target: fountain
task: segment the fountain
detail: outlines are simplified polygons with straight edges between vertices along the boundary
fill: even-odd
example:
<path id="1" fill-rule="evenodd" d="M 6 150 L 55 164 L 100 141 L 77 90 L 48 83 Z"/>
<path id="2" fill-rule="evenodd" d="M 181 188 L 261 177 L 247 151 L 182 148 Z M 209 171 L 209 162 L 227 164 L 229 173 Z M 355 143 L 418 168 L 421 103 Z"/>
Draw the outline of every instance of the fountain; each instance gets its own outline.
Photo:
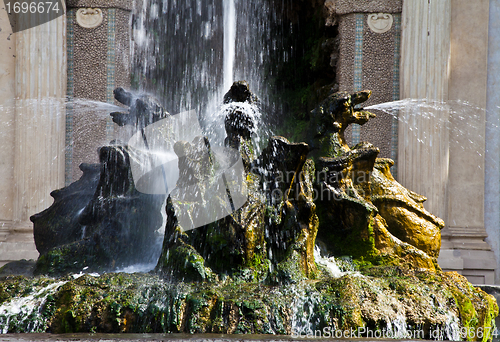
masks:
<path id="1" fill-rule="evenodd" d="M 390 174 L 391 159 L 377 159 L 378 149 L 367 142 L 348 148 L 343 133 L 350 123 L 365 123 L 373 114 L 356 106 L 369 98 L 372 92 L 332 93 L 312 112 L 307 143 L 292 143 L 283 137 L 272 137 L 261 153 L 257 153 L 252 138 L 255 125 L 253 114 L 244 110 L 246 105 L 252 106 L 256 99 L 245 82 L 235 82 L 224 98 L 232 107 L 226 114 L 227 145 L 221 152 L 204 136 L 173 142 L 178 176 L 174 188 L 163 188 L 163 195 L 140 193 L 137 189 L 142 185 L 131 171 L 133 160 L 147 160 L 139 156 L 152 150 L 141 150 L 116 142 L 100 149 L 100 165 L 82 165 L 83 175 L 80 180 L 52 194 L 56 201 L 49 209 L 32 217 L 39 251 L 35 278 L 7 277 L 0 283 L 0 324 L 3 332 L 188 332 L 289 334 L 293 336 L 429 338 L 489 340 L 498 308 L 493 298 L 470 284 L 459 274 L 441 272 L 436 260 L 439 250 L 442 221 L 425 210 L 422 204 L 425 198 L 402 187 Z M 163 122 L 168 128 L 169 116 L 154 100 L 116 89 L 114 96 L 132 107 L 129 113 L 112 113 L 115 122 L 133 124 L 141 137 L 152 143 L 150 131 Z M 151 259 L 151 249 L 162 209 L 165 215 L 163 244 L 154 271 L 147 273 L 119 273 L 125 266 Z M 160 179 L 174 167 L 169 160 L 148 181 Z M 206 207 L 214 216 L 204 217 Z"/>
<path id="2" fill-rule="evenodd" d="M 187 107 L 166 111 L 156 98 L 115 88 L 114 97 L 129 109 L 110 113 L 115 124 L 132 126 L 135 133 L 126 143 L 115 140 L 99 149 L 99 164 L 81 164 L 82 177 L 67 187 L 52 192 L 53 206 L 31 217 L 40 258 L 36 261 L 35 276 L 4 276 L 0 284 L 0 328 L 3 333 L 22 332 L 184 333 L 279 334 L 300 337 L 439 339 L 488 341 L 495 334 L 494 319 L 499 311 L 495 300 L 456 273 L 443 273 L 437 263 L 444 222 L 424 209 L 425 197 L 403 187 L 391 175 L 392 160 L 378 157 L 379 149 L 366 141 L 349 147 L 344 134 L 351 124 L 365 125 L 375 115 L 360 106 L 371 97 L 371 91 L 331 92 L 310 112 L 304 142 L 291 142 L 284 136 L 268 137 L 258 129 L 261 119 L 257 99 L 247 82 L 223 79 L 224 96 L 212 96 L 222 103 L 223 124 L 214 128 L 208 113 L 216 107 L 206 94 L 185 94 L 197 98 L 197 110 L 170 115 Z M 235 47 L 234 22 L 225 27 L 224 50 Z M 232 73 L 235 61 L 230 55 L 223 61 L 224 77 Z M 225 14 L 230 20 L 236 2 L 226 1 Z M 197 119 L 218 132 L 196 128 Z M 211 89 L 211 81 L 196 79 Z M 139 273 L 136 265 L 146 265 Z"/>

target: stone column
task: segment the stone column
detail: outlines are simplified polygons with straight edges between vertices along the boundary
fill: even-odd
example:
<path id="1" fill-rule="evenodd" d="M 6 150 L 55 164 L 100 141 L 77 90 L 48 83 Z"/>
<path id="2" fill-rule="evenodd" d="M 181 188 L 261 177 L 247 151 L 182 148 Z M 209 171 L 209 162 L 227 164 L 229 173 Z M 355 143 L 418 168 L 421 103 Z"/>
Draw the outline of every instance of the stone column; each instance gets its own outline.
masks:
<path id="1" fill-rule="evenodd" d="M 0 245 L 1 263 L 12 260 L 36 258 L 38 254 L 34 245 L 32 224 L 29 220 L 30 216 L 47 208 L 52 202 L 51 191 L 64 185 L 64 137 L 66 76 L 65 69 L 66 62 L 65 39 L 65 18 L 63 16 L 49 22 L 15 34 L 15 49 L 12 53 L 15 59 L 15 65 L 8 72 L 14 75 L 12 85 L 15 93 L 10 103 L 13 107 L 3 111 L 2 118 L 11 120 L 7 134 L 12 140 L 7 139 L 7 144 L 11 143 L 13 154 L 6 160 L 11 162 L 12 173 L 10 184 L 2 184 L 11 186 L 11 196 L 4 199 L 7 207 L 11 207 L 12 213 L 8 222 L 9 230 L 4 242 Z"/>
<path id="2" fill-rule="evenodd" d="M 486 116 L 485 143 L 485 226 L 488 236 L 487 241 L 495 252 L 496 260 L 497 264 L 495 269 L 500 270 L 500 158 L 500 133 L 498 129 L 500 126 L 500 19 L 500 0 L 491 0 L 490 3 L 488 37 L 488 74 Z M 500 284 L 500 272 L 496 271 L 495 284 Z"/>
<path id="3" fill-rule="evenodd" d="M 448 101 L 445 109 L 420 111 L 416 110 L 400 113 L 400 120 L 409 124 L 399 124 L 399 167 L 398 180 L 405 186 L 427 197 L 426 209 L 445 220 L 446 226 L 442 232 L 442 245 L 439 263 L 444 270 L 455 270 L 465 275 L 474 283 L 493 283 L 495 263 L 493 252 L 484 240 L 487 236 L 484 226 L 484 140 L 485 118 L 488 9 L 488 0 L 470 2 L 463 0 L 420 0 L 416 1 L 404 1 L 403 12 L 403 30 L 401 72 L 401 97 L 406 98 Z M 467 100 L 469 104 L 457 102 Z"/>
<path id="4" fill-rule="evenodd" d="M 112 92 L 118 86 L 126 88 L 130 88 L 130 12 L 132 8 L 132 0 L 68 0 L 67 28 L 68 32 L 68 87 L 67 92 L 70 98 L 88 99 L 108 103 L 116 103 Z M 83 107 L 77 103 L 69 106 L 67 118 L 67 144 L 69 148 L 66 155 L 66 185 L 80 178 L 79 165 L 84 162 L 89 163 L 98 163 L 98 149 L 107 144 L 116 137 L 118 128 L 113 124 L 109 115 L 109 111 L 93 109 L 93 105 Z"/>
<path id="5" fill-rule="evenodd" d="M 14 162 L 14 136 L 15 132 L 14 128 L 15 118 L 15 76 L 16 54 L 16 46 L 15 41 L 16 35 L 13 35 L 6 10 L 0 6 L 0 41 L 2 44 L 0 51 L 0 135 L 2 139 L 2 147 L 0 151 L 0 249 L 9 235 L 10 229 L 12 227 L 13 213 L 13 194 L 14 172 L 13 168 Z M 0 255 L 4 254 L 0 250 Z M 0 259 L 0 266 L 2 262 Z"/>
<path id="6" fill-rule="evenodd" d="M 451 9 L 449 0 L 417 1 L 403 1 L 402 26 L 401 69 L 401 99 L 419 99 L 431 101 L 443 101 L 448 99 L 448 74 L 450 55 L 450 33 Z M 427 105 L 422 110 L 413 105 L 402 109 L 399 115 L 398 181 L 407 188 L 427 197 L 427 201 L 424 204 L 427 210 L 437 216 L 447 220 L 447 187 L 449 156 L 448 121 L 449 111 L 445 109 L 433 109 Z"/>
<path id="7" fill-rule="evenodd" d="M 451 59 L 449 89 L 449 99 L 469 102 L 468 106 L 459 105 L 455 114 L 450 116 L 450 160 L 448 190 L 448 207 L 447 230 L 443 236 L 442 252 L 448 248 L 453 250 L 453 256 L 459 254 L 463 261 L 463 273 L 473 283 L 493 283 L 496 264 L 493 252 L 488 244 L 484 241 L 487 236 L 485 228 L 484 215 L 485 183 L 485 128 L 486 118 L 485 114 L 487 87 L 488 41 L 489 0 L 479 0 L 472 2 L 464 0 L 453 0 L 452 4 L 451 37 Z"/>
<path id="8" fill-rule="evenodd" d="M 372 97 L 364 104 L 368 106 L 374 104 L 399 100 L 399 71 L 402 0 L 377 1 L 335 0 L 335 6 L 329 6 L 334 9 L 338 17 L 339 43 L 339 59 L 337 69 L 337 81 L 339 85 L 339 90 L 351 92 L 367 89 L 372 90 Z M 369 141 L 381 150 L 380 157 L 387 157 L 397 160 L 397 121 L 390 115 L 383 112 L 374 110 L 378 117 L 371 120 L 363 126 L 354 125 L 345 134 L 351 146 L 361 141 Z M 391 171 L 396 172 L 397 165 Z"/>

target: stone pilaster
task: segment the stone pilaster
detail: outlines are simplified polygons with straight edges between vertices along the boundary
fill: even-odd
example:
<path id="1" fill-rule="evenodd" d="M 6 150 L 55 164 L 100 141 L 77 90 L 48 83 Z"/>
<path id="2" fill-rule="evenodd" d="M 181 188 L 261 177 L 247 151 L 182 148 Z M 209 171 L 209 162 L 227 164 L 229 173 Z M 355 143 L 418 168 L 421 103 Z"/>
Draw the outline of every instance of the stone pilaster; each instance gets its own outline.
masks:
<path id="1" fill-rule="evenodd" d="M 497 264 L 495 269 L 500 270 L 500 158 L 500 133 L 498 129 L 500 126 L 500 20 L 500 0 L 490 0 L 489 16 L 490 16 L 488 31 L 488 74 L 486 116 L 485 143 L 485 226 L 488 236 L 486 240 L 491 246 L 495 253 Z M 496 271 L 496 284 L 500 284 L 500 272 Z"/>
<path id="2" fill-rule="evenodd" d="M 335 0 L 333 7 L 331 0 L 326 2 L 327 7 L 334 10 L 338 19 L 339 41 L 339 58 L 337 68 L 337 81 L 339 85 L 339 90 L 351 92 L 366 89 L 372 90 L 372 97 L 364 104 L 367 106 L 399 99 L 399 71 L 402 0 L 377 1 Z M 377 118 L 371 120 L 363 126 L 354 125 L 346 130 L 346 137 L 351 146 L 361 141 L 369 141 L 381 150 L 380 157 L 392 158 L 397 161 L 397 121 L 391 116 L 380 111 L 374 110 Z M 396 171 L 397 165 L 392 171 Z"/>
<path id="3" fill-rule="evenodd" d="M 444 232 L 442 253 L 452 254 L 447 248 L 452 249 L 454 256 L 460 255 L 463 260 L 464 267 L 461 273 L 467 276 L 471 282 L 493 284 L 496 265 L 494 254 L 485 240 L 487 236 L 484 218 L 485 184 L 485 140 L 487 81 L 489 0 L 478 0 L 473 3 L 463 0 L 453 0 L 451 8 L 451 55 L 450 66 L 449 99 L 464 101 L 470 104 L 465 108 L 458 105 L 457 112 L 450 119 L 450 160 L 448 190 L 448 213 L 447 224 L 448 230 Z M 459 118 L 464 115 L 465 121 Z"/>
<path id="4" fill-rule="evenodd" d="M 419 99 L 433 101 L 444 101 L 448 99 L 448 74 L 450 54 L 450 32 L 451 12 L 450 0 L 438 1 L 404 1 L 402 18 L 401 71 L 400 79 L 401 89 L 401 98 Z M 446 221 L 447 215 L 447 190 L 449 155 L 449 143 L 447 123 L 449 116 L 449 110 L 433 110 L 427 106 L 422 109 L 411 107 L 408 111 L 404 108 L 399 114 L 398 180 L 403 186 L 427 197 L 425 204 L 426 209 L 430 212 Z"/>
<path id="5" fill-rule="evenodd" d="M 0 41 L 2 45 L 0 52 L 0 135 L 2 138 L 2 147 L 0 150 L 0 212 L 0 250 L 9 235 L 13 217 L 13 205 L 14 161 L 14 138 L 15 132 L 14 128 L 15 120 L 15 76 L 16 52 L 15 35 L 13 35 L 6 10 L 0 7 Z"/>
<path id="6" fill-rule="evenodd" d="M 132 0 L 68 0 L 68 6 L 68 87 L 67 92 L 70 98 L 88 99 L 103 102 L 114 103 L 113 90 L 118 87 L 130 88 L 130 13 L 132 9 Z M 112 122 L 110 117 L 106 111 L 89 109 L 83 110 L 78 105 L 72 106 L 70 103 L 67 118 L 67 144 L 69 148 L 66 155 L 66 183 L 68 184 L 80 177 L 79 165 L 84 162 L 89 163 L 98 163 L 97 149 L 106 145 L 119 134 L 118 129 Z"/>

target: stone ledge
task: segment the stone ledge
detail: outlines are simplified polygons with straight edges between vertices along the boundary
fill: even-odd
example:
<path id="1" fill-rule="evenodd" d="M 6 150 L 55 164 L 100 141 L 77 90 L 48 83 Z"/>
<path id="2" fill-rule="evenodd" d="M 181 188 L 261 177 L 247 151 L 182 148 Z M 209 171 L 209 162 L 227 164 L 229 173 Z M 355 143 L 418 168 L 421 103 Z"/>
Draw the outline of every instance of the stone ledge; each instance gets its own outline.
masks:
<path id="1" fill-rule="evenodd" d="M 386 13 L 402 13 L 402 0 L 367 0 L 363 1 L 355 0 L 335 0 L 335 12 L 339 15 L 343 15 L 353 13 L 377 13 L 381 12 Z"/>
<path id="2" fill-rule="evenodd" d="M 493 284 L 495 277 L 496 260 L 492 251 L 478 250 L 441 249 L 438 262 L 443 271 L 455 271 L 465 276 L 472 284 Z"/>
<path id="3" fill-rule="evenodd" d="M 438 260 L 439 265 L 442 269 L 460 271 L 463 269 L 463 260 L 460 256 L 460 253 L 457 252 L 451 249 L 447 249 L 445 250 L 441 250 L 440 253 Z"/>
<path id="4" fill-rule="evenodd" d="M 495 273 L 494 271 L 485 271 L 483 270 L 479 271 L 463 270 L 462 275 L 466 277 L 469 282 L 475 286 L 487 284 L 492 284 L 494 283 Z"/>
<path id="5" fill-rule="evenodd" d="M 36 260 L 38 258 L 39 254 L 35 246 L 34 242 L 0 242 L 0 265 L 6 264 L 7 262 L 24 259 L 32 259 Z"/>
<path id="6" fill-rule="evenodd" d="M 133 8 L 133 0 L 67 0 L 67 8 L 114 8 L 126 10 L 131 11 Z"/>

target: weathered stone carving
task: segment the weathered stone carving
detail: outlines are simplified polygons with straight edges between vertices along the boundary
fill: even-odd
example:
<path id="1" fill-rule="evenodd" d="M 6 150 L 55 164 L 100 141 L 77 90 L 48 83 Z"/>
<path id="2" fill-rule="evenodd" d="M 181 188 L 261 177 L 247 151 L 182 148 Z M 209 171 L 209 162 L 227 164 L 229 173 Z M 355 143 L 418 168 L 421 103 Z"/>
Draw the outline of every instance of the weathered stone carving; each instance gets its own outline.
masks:
<path id="1" fill-rule="evenodd" d="M 369 14 L 367 20 L 368 25 L 373 32 L 378 33 L 384 33 L 390 30 L 393 24 L 393 17 L 391 14 L 387 13 L 378 13 L 374 14 Z"/>
<path id="2" fill-rule="evenodd" d="M 81 271 L 83 269 L 90 271 L 109 271 L 134 264 L 151 262 L 151 258 L 156 258 L 160 249 L 156 245 L 159 237 L 156 231 L 162 224 L 161 208 L 164 202 L 164 196 L 142 194 L 135 189 L 131 173 L 127 146 L 104 146 L 100 150 L 100 164 L 89 167 L 83 167 L 84 174 L 80 180 L 54 193 L 55 203 L 43 212 L 30 217 L 35 227 L 35 242 L 40 253 L 36 266 L 36 273 L 55 275 Z"/>
<path id="3" fill-rule="evenodd" d="M 256 158 L 249 132 L 253 129 L 254 124 L 249 114 L 236 110 L 226 115 L 225 125 L 228 136 L 225 143 L 239 153 L 245 166 L 245 173 L 239 181 L 247 191 L 248 199 L 240 209 L 229 211 L 227 217 L 187 232 L 182 225 L 183 216 L 195 217 L 195 213 L 191 213 L 195 198 L 169 198 L 167 205 L 167 224 L 162 255 L 156 269 L 162 274 L 185 280 L 209 280 L 226 274 L 247 279 L 271 282 L 295 282 L 306 277 L 313 277 L 318 274 L 313 254 L 318 222 L 313 201 L 314 162 L 305 160 L 309 149 L 306 143 L 294 144 L 282 137 L 272 137 L 260 157 Z M 203 172 L 198 172 L 201 159 L 186 151 L 199 150 L 201 136 L 191 143 L 179 141 L 176 145 L 180 154 L 193 155 L 185 160 L 179 159 L 180 174 L 192 174 L 188 179 L 206 185 L 212 183 L 213 173 L 210 162 L 201 163 L 210 167 Z M 255 97 L 250 91 L 246 82 L 236 82 L 225 97 L 226 102 L 252 102 Z M 210 187 L 198 186 L 194 193 L 214 201 L 215 193 Z M 182 186 L 187 177 L 181 176 L 177 185 Z M 208 204 L 207 199 L 199 201 Z M 228 160 L 236 159 L 229 155 Z M 205 176 L 203 183 L 198 181 Z"/>
<path id="4" fill-rule="evenodd" d="M 346 142 L 344 135 L 345 130 L 349 124 L 355 123 L 361 125 L 367 122 L 375 114 L 354 107 L 367 100 L 371 95 L 371 91 L 360 91 L 351 95 L 346 92 L 340 92 L 334 93 L 329 96 L 315 109 L 311 113 L 311 118 L 308 136 L 308 141 L 314 156 L 333 157 L 346 153 L 350 150 Z"/>
<path id="5" fill-rule="evenodd" d="M 169 114 L 155 98 L 147 95 L 136 96 L 120 87 L 114 90 L 115 99 L 121 103 L 129 107 L 128 112 L 115 112 L 111 113 L 112 119 L 118 126 L 130 125 L 134 126 L 138 131 L 149 125 L 169 116 Z"/>
<path id="6" fill-rule="evenodd" d="M 101 25 L 103 20 L 102 10 L 98 8 L 79 8 L 76 13 L 76 18 L 77 22 L 81 27 L 88 28 L 95 28 Z"/>
<path id="7" fill-rule="evenodd" d="M 52 192 L 55 202 L 48 209 L 30 218 L 34 223 L 35 243 L 40 254 L 35 272 L 54 275 L 81 271 L 85 266 L 90 271 L 108 271 L 140 262 L 149 262 L 159 254 L 159 246 L 155 246 L 159 237 L 156 231 L 162 224 L 161 208 L 165 199 L 165 195 L 151 195 L 138 192 L 135 187 L 130 164 L 130 155 L 138 152 L 112 141 L 110 146 L 104 146 L 99 151 L 100 164 L 92 165 L 83 164 L 79 167 L 84 171 L 81 179 L 65 188 Z M 128 113 L 112 113 L 113 119 L 120 124 L 130 124 L 140 129 L 168 115 L 156 101 L 146 96 L 136 97 L 120 88 L 115 90 L 115 99 L 131 107 Z"/>
<path id="8" fill-rule="evenodd" d="M 348 125 L 352 123 L 363 124 L 376 115 L 355 107 L 370 98 L 371 91 L 362 91 L 351 95 L 344 93 L 332 94 L 313 111 L 311 117 L 311 141 L 318 150 L 316 165 L 317 172 L 316 185 L 319 195 L 318 204 L 319 227 L 318 238 L 326 243 L 331 252 L 337 255 L 345 255 L 372 260 L 393 259 L 417 268 L 435 270 L 440 244 L 440 230 L 443 226 L 442 221 L 425 211 L 422 204 L 425 198 L 417 195 L 398 184 L 389 173 L 389 161 L 375 159 L 380 151 L 369 143 L 361 143 L 350 149 L 345 141 L 344 132 Z"/>
<path id="9" fill-rule="evenodd" d="M 371 177 L 371 201 L 378 209 L 380 214 L 385 220 L 388 226 L 389 231 L 398 238 L 423 251 L 432 257 L 438 258 L 441 244 L 441 230 L 444 226 L 444 222 L 424 209 L 423 203 L 426 199 L 425 197 L 417 194 L 412 191 L 405 188 L 396 181 L 392 176 L 390 172 L 390 167 L 395 163 L 390 159 L 380 158 L 376 160 Z"/>

